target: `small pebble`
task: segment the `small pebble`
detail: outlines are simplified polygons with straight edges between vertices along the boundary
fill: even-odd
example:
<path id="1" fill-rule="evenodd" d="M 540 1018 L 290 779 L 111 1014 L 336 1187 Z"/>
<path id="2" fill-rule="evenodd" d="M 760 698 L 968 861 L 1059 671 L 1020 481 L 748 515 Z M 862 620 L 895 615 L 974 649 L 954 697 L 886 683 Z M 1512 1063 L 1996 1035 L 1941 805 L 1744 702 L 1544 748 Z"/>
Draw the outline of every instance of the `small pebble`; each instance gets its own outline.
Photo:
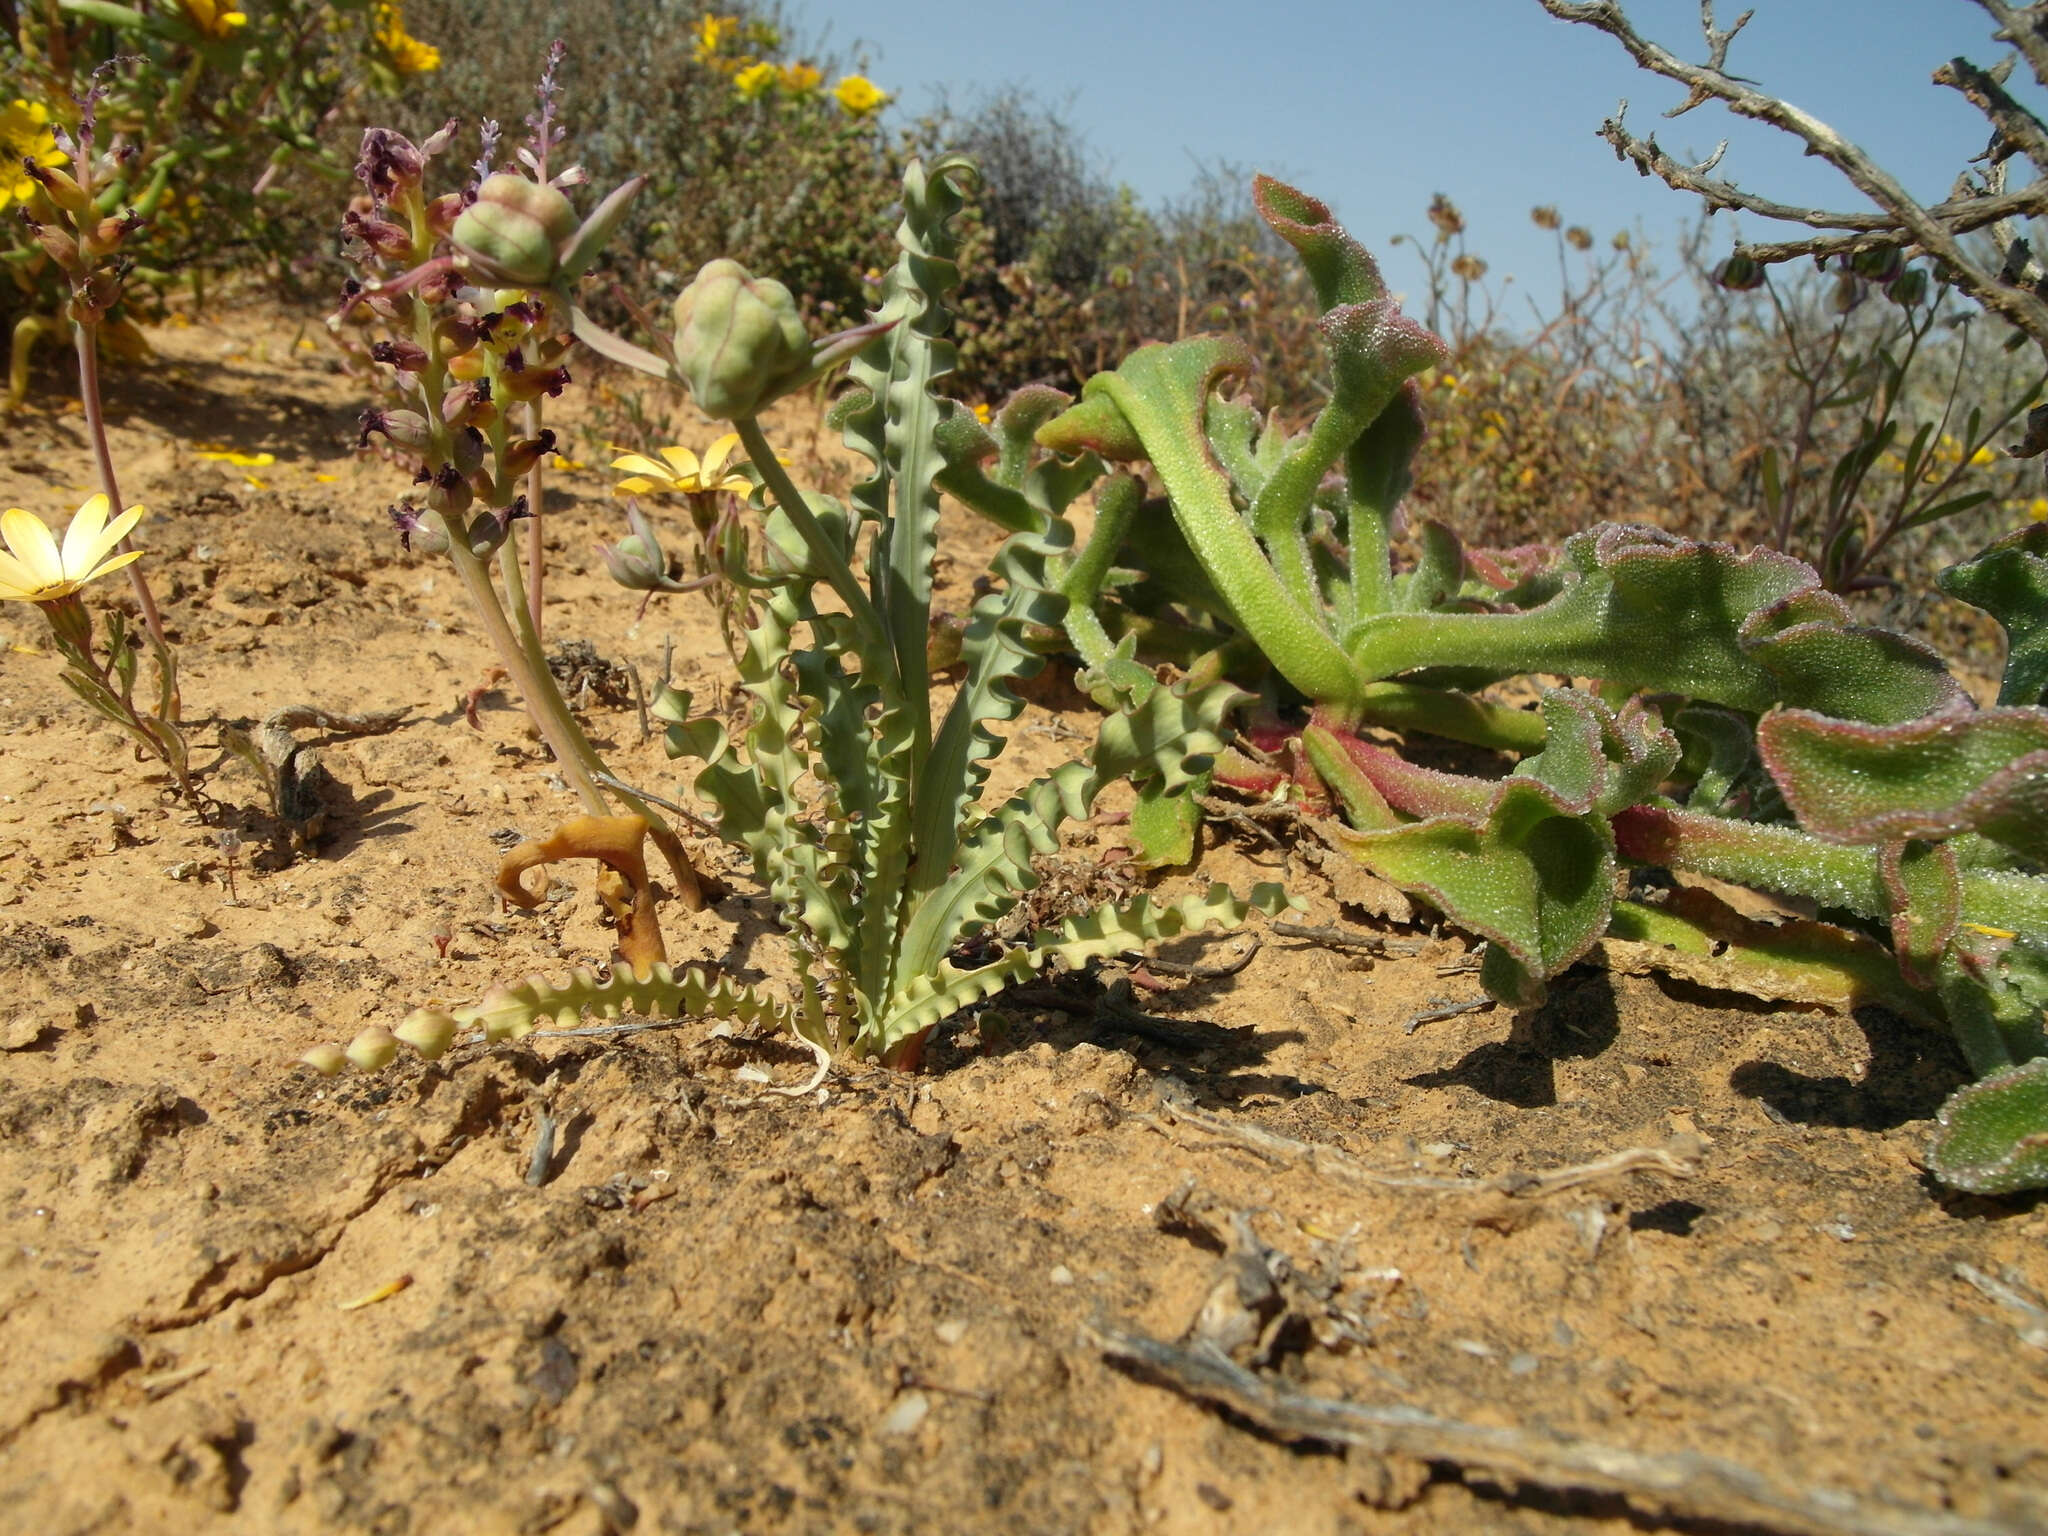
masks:
<path id="1" fill-rule="evenodd" d="M 913 1390 L 899 1395 L 880 1424 L 880 1432 L 886 1435 L 906 1435 L 915 1431 L 928 1414 L 930 1405 L 924 1393 Z"/>
<path id="2" fill-rule="evenodd" d="M 1049 1274 L 1049 1278 L 1053 1284 L 1063 1286 L 1072 1285 L 1075 1281 L 1075 1277 L 1072 1271 L 1064 1264 L 1054 1265 Z"/>
<path id="3" fill-rule="evenodd" d="M 939 1324 L 934 1330 L 935 1337 L 942 1343 L 948 1346 L 957 1346 L 964 1338 L 967 1332 L 967 1323 L 963 1320 L 953 1319 Z"/>

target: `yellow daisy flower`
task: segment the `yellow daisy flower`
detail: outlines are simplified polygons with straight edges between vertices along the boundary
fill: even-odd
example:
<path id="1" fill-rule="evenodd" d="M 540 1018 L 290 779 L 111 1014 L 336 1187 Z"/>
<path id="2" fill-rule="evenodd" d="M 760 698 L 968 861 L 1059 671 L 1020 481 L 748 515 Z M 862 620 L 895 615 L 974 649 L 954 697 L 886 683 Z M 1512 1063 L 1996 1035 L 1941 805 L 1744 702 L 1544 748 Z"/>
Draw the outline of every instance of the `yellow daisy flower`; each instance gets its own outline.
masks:
<path id="1" fill-rule="evenodd" d="M 612 469 L 626 471 L 628 475 L 613 488 L 616 495 L 636 495 L 657 491 L 696 496 L 725 490 L 744 495 L 752 491 L 752 483 L 740 474 L 727 472 L 727 460 L 740 441 L 736 433 L 728 433 L 712 443 L 701 458 L 686 447 L 676 446 L 661 447 L 659 460 L 638 454 L 627 454 L 613 461 Z"/>
<path id="2" fill-rule="evenodd" d="M 768 94 L 778 83 L 780 72 L 773 63 L 759 62 L 737 72 L 732 79 L 735 89 L 744 100 L 756 100 Z"/>
<path id="3" fill-rule="evenodd" d="M 891 98 L 862 75 L 847 75 L 840 80 L 833 93 L 843 109 L 852 116 L 859 117 L 869 115 L 885 104 Z"/>
<path id="4" fill-rule="evenodd" d="M 114 554 L 116 547 L 141 519 L 145 508 L 132 505 L 110 523 L 107 519 L 109 504 L 105 494 L 95 494 L 80 506 L 66 531 L 61 548 L 47 526 L 35 515 L 15 507 L 0 514 L 0 538 L 7 548 L 0 556 L 0 599 L 50 603 L 75 593 L 86 584 L 139 558 L 141 550 Z"/>
<path id="5" fill-rule="evenodd" d="M 48 109 L 40 102 L 33 103 L 17 98 L 0 112 L 0 210 L 5 210 L 12 201 L 25 202 L 34 195 L 37 184 L 24 173 L 23 161 L 32 161 L 40 167 L 51 168 L 64 164 L 68 157 L 56 147 Z"/>
<path id="6" fill-rule="evenodd" d="M 808 97 L 818 89 L 822 80 L 821 72 L 807 62 L 781 66 L 779 73 L 779 84 L 782 91 L 790 97 L 800 99 Z"/>

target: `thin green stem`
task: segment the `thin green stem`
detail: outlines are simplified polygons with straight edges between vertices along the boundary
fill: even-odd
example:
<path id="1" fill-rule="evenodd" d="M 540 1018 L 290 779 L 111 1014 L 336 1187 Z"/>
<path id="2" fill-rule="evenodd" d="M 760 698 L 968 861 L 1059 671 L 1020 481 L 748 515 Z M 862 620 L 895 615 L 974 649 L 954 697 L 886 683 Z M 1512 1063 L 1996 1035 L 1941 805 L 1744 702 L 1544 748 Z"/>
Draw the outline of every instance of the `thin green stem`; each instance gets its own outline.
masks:
<path id="1" fill-rule="evenodd" d="M 80 321 L 74 323 L 81 403 L 102 492 L 107 498 L 109 520 L 122 514 L 123 504 L 107 435 L 98 368 L 96 322 Z M 129 562 L 128 575 L 143 621 L 153 641 L 169 649 L 169 644 L 153 594 L 137 562 Z M 134 549 L 133 541 L 125 536 L 118 546 L 123 553 Z"/>
<path id="2" fill-rule="evenodd" d="M 542 458 L 536 458 L 527 475 L 528 521 L 527 599 L 536 636 L 540 635 L 544 625 L 543 602 L 545 555 L 543 539 L 544 471 Z M 529 438 L 538 439 L 542 429 L 542 405 L 538 399 L 526 405 L 526 433 Z"/>
<path id="3" fill-rule="evenodd" d="M 863 653 L 892 654 L 887 631 L 867 592 L 862 588 L 843 555 L 835 547 L 782 466 L 754 417 L 736 419 L 733 424 L 749 457 L 782 510 L 819 563 L 825 578 L 839 595 L 864 635 Z"/>
<path id="4" fill-rule="evenodd" d="M 573 719 L 543 660 L 538 671 L 505 616 L 487 566 L 464 545 L 459 534 L 450 541 L 448 555 L 472 601 L 472 605 L 564 775 L 591 815 L 610 815 L 612 809 L 590 774 L 597 757 Z M 518 592 L 515 562 L 513 589 Z"/>

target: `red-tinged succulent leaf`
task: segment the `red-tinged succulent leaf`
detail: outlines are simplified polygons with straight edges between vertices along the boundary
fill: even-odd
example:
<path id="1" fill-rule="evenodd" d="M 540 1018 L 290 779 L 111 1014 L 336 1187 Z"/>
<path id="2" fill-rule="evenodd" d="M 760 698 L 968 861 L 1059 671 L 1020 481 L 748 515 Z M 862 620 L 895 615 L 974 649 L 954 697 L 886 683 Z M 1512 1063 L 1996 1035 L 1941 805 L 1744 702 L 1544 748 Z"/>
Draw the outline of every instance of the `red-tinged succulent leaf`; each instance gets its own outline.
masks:
<path id="1" fill-rule="evenodd" d="M 2048 861 L 2048 709 L 2013 707 L 1938 715 L 1884 727 L 1828 718 L 1805 710 L 1782 710 L 1767 717 L 1758 728 L 1758 744 L 1765 763 L 1804 828 L 1830 841 L 1862 843 L 1906 839 L 1940 839 L 1975 830 L 2037 861 Z"/>
<path id="2" fill-rule="evenodd" d="M 1335 221 L 1331 210 L 1324 202 L 1263 174 L 1254 178 L 1254 206 L 1270 228 L 1298 251 L 1316 289 L 1321 309 L 1367 302 L 1383 297 L 1386 291 L 1376 260 Z"/>
<path id="3" fill-rule="evenodd" d="M 1357 739 L 1312 722 L 1303 732 L 1299 744 L 1306 762 L 1333 795 L 1353 828 L 1376 829 L 1400 825 L 1403 821 L 1349 751 L 1347 744 Z"/>
<path id="4" fill-rule="evenodd" d="M 1802 591 L 1753 612 L 1740 627 L 1742 649 L 1779 679 L 1781 696 L 1788 705 L 1821 708 L 1842 718 L 1890 722 L 1969 707 L 1969 700 L 1935 651 L 1921 641 L 1887 630 L 1852 624 L 1847 606 L 1833 592 Z"/>
<path id="5" fill-rule="evenodd" d="M 2048 522 L 2034 523 L 1998 541 L 1971 560 L 1944 570 L 1935 578 L 1941 590 L 1992 614 L 2008 633 L 2008 654 L 1998 703 L 2002 705 L 2048 705 Z"/>
<path id="6" fill-rule="evenodd" d="M 1612 902 L 1615 866 L 1612 839 L 1604 819 L 1571 814 L 1547 785 L 1528 779 L 1502 780 L 1484 817 L 1444 815 L 1398 827 L 1367 831 L 1333 828 L 1331 838 L 1374 874 L 1438 907 L 1449 919 L 1497 944 L 1536 981 L 1552 976 L 1584 955 L 1603 931 Z M 1521 1005 L 1529 993 L 1515 986 L 1502 1000 Z"/>
<path id="7" fill-rule="evenodd" d="M 1825 907 L 1846 910 L 1875 919 L 1888 919 L 1891 909 L 1873 848 L 1843 846 L 1825 842 L 1794 828 L 1747 822 L 1644 803 L 1619 811 L 1612 819 L 1618 853 L 1629 861 L 1698 873 L 1772 892 L 1806 897 Z"/>
<path id="8" fill-rule="evenodd" d="M 1395 752 L 1340 731 L 1326 731 L 1327 743 L 1338 748 L 1385 802 L 1406 816 L 1421 818 L 1451 815 L 1483 820 L 1500 788 L 1499 782 L 1427 768 L 1410 762 Z"/>
<path id="9" fill-rule="evenodd" d="M 2048 1058 L 2036 1058 L 1991 1075 L 1951 1096 L 1937 1114 L 1938 1128 L 1930 1142 L 1926 1165 L 1944 1184 L 1976 1193 L 1998 1195 L 2048 1186 Z"/>
<path id="10" fill-rule="evenodd" d="M 1033 436 L 1039 445 L 1061 455 L 1073 456 L 1092 451 L 1110 462 L 1126 462 L 1146 458 L 1144 443 L 1114 402 L 1098 395 L 1084 398 L 1038 428 Z"/>
<path id="11" fill-rule="evenodd" d="M 1893 942 L 1902 974 L 1913 986 L 1927 988 L 1938 984 L 1940 961 L 1957 935 L 1961 915 L 1960 876 L 1953 848 L 1945 844 L 1913 842 L 1884 844 L 1879 851 L 1879 869 L 1892 906 L 1891 923 Z"/>

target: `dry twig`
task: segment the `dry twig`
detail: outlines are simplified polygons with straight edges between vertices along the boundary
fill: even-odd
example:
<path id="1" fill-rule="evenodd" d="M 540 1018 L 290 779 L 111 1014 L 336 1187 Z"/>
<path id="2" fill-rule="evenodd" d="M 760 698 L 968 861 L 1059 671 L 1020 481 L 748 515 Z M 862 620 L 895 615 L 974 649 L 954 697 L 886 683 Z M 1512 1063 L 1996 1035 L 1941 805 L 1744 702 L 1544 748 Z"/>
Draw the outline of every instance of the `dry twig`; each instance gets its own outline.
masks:
<path id="1" fill-rule="evenodd" d="M 1332 1147 L 1301 1141 L 1263 1128 L 1212 1114 L 1182 1100 L 1162 1094 L 1159 1103 L 1168 1120 L 1191 1127 L 1273 1162 L 1306 1164 L 1315 1172 L 1381 1188 L 1432 1193 L 1497 1194 L 1519 1199 L 1540 1198 L 1640 1170 L 1684 1178 L 1696 1173 L 1703 1148 L 1697 1137 L 1679 1136 L 1663 1147 L 1628 1147 L 1589 1162 L 1533 1173 L 1517 1171 L 1481 1178 L 1424 1175 L 1371 1169 Z"/>
<path id="2" fill-rule="evenodd" d="M 1828 1489 L 1793 1490 L 1741 1464 L 1698 1453 L 1650 1454 L 1579 1439 L 1448 1419 L 1408 1405 L 1351 1403 L 1291 1391 L 1239 1366 L 1211 1345 L 1181 1348 L 1098 1319 L 1082 1327 L 1084 1342 L 1182 1394 L 1224 1407 L 1281 1439 L 1356 1446 L 1379 1455 L 1402 1455 L 1478 1471 L 1506 1483 L 1616 1495 L 1657 1516 L 1677 1516 L 1805 1536 L 2019 1536 L 2012 1527 L 1869 1500 Z"/>

